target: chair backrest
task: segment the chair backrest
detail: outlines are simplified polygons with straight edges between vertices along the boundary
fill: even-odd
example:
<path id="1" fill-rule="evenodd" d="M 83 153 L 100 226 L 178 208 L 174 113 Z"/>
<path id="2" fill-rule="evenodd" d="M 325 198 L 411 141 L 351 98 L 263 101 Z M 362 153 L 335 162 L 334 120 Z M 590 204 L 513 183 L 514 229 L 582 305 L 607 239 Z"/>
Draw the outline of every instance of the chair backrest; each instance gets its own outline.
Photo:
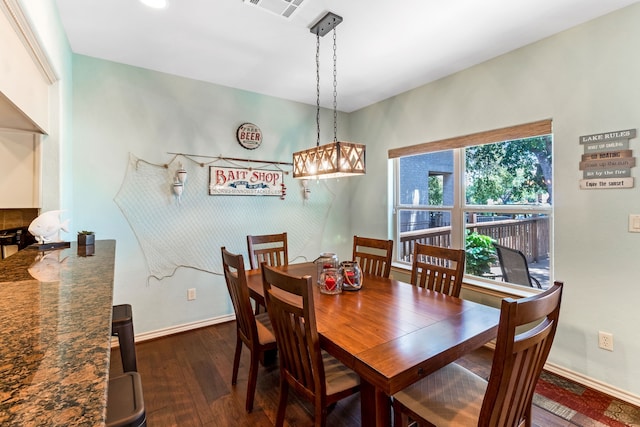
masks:
<path id="1" fill-rule="evenodd" d="M 279 234 L 261 235 L 247 235 L 248 252 L 250 259 L 250 265 L 252 269 L 258 269 L 264 261 L 271 266 L 279 266 L 288 265 L 288 255 L 287 232 Z"/>
<path id="2" fill-rule="evenodd" d="M 358 262 L 362 272 L 365 274 L 388 278 L 390 274 L 391 264 L 393 249 L 393 240 L 386 240 L 354 236 L 353 243 L 353 249 L 352 260 Z"/>
<path id="3" fill-rule="evenodd" d="M 251 304 L 249 291 L 247 283 L 243 258 L 241 254 L 233 254 L 222 247 L 221 250 L 225 280 L 234 309 L 239 333 L 244 342 L 248 345 L 258 342 L 258 335 L 256 323 L 253 311 Z"/>
<path id="4" fill-rule="evenodd" d="M 464 276 L 465 252 L 463 249 L 454 249 L 416 243 L 415 242 L 410 283 L 417 286 L 423 287 L 453 296 L 459 297 L 461 289 L 463 276 Z"/>
<path id="5" fill-rule="evenodd" d="M 536 385 L 551 348 L 557 327 L 563 286 L 563 282 L 556 282 L 547 291 L 531 297 L 519 299 L 505 298 L 502 302 L 498 332 L 491 372 L 481 410 L 478 426 L 509 426 L 530 425 L 532 401 Z M 524 325 L 530 325 L 534 322 L 535 326 L 527 330 L 517 329 Z"/>
<path id="6" fill-rule="evenodd" d="M 540 284 L 530 275 L 528 263 L 524 254 L 520 251 L 494 243 L 493 246 L 495 247 L 502 273 L 503 280 L 507 282 L 528 286 L 541 288 Z"/>
<path id="7" fill-rule="evenodd" d="M 271 321 L 278 347 L 281 376 L 292 386 L 312 402 L 326 394 L 325 374 L 315 316 L 313 294 L 313 286 L 311 276 L 295 277 L 263 264 L 262 269 L 262 275 L 266 305 Z"/>

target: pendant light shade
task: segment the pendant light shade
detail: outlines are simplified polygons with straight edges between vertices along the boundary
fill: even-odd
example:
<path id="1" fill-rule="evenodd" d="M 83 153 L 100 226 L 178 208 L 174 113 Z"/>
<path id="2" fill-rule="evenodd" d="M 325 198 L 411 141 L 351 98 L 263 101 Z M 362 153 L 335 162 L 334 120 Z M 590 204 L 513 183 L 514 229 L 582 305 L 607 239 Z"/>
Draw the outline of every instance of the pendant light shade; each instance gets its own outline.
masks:
<path id="1" fill-rule="evenodd" d="M 293 154 L 293 178 L 308 178 L 312 177 L 323 178 L 337 178 L 365 174 L 365 145 L 357 143 L 339 141 L 297 152 Z"/>
<path id="2" fill-rule="evenodd" d="M 315 178 L 320 179 L 345 177 L 365 174 L 365 144 L 337 141 L 337 124 L 336 41 L 335 27 L 342 21 L 342 17 L 329 12 L 311 28 L 311 32 L 316 34 L 316 67 L 317 97 L 316 113 L 317 139 L 315 147 L 293 153 L 293 177 L 302 179 Z M 333 29 L 334 39 L 333 74 L 334 100 L 333 104 L 334 110 L 334 142 L 320 146 L 320 119 L 319 56 L 320 37 L 325 35 Z"/>

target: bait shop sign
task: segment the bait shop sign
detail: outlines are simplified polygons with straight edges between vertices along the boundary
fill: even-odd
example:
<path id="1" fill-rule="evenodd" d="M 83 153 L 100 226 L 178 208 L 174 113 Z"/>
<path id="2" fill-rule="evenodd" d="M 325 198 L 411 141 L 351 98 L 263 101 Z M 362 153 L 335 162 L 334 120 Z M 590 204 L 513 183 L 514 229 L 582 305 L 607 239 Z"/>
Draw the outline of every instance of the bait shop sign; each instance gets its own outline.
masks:
<path id="1" fill-rule="evenodd" d="M 274 196 L 282 196 L 284 186 L 283 179 L 283 172 L 279 171 L 210 166 L 209 195 L 251 195 Z"/>

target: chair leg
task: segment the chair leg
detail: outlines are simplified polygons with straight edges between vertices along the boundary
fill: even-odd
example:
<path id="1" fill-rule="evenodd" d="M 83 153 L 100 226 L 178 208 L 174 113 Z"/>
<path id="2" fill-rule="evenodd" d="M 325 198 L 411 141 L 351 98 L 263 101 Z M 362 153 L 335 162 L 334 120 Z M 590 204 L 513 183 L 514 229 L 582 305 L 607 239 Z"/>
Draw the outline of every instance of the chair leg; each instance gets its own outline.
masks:
<path id="1" fill-rule="evenodd" d="M 257 377 L 259 360 L 259 356 L 256 351 L 251 351 L 251 358 L 247 389 L 246 406 L 246 410 L 249 414 L 252 411 L 257 381 Z"/>
<path id="2" fill-rule="evenodd" d="M 288 391 L 289 385 L 286 381 L 281 378 L 280 383 L 280 394 L 277 413 L 276 421 L 275 426 L 278 427 L 282 427 L 284 424 L 285 413 L 287 404 L 288 396 Z"/>
<path id="3" fill-rule="evenodd" d="M 404 412 L 400 410 L 400 405 L 396 402 L 394 402 L 393 407 L 394 427 L 404 427 L 409 425 L 409 420 L 408 416 Z"/>
<path id="4" fill-rule="evenodd" d="M 236 348 L 235 350 L 234 361 L 232 376 L 232 385 L 236 385 L 238 373 L 239 367 L 241 354 L 243 343 L 239 335 L 237 335 Z"/>
<path id="5" fill-rule="evenodd" d="M 325 427 L 326 425 L 327 411 L 327 407 L 321 404 L 317 404 L 319 405 L 315 405 L 314 412 L 314 426 L 317 427 Z"/>

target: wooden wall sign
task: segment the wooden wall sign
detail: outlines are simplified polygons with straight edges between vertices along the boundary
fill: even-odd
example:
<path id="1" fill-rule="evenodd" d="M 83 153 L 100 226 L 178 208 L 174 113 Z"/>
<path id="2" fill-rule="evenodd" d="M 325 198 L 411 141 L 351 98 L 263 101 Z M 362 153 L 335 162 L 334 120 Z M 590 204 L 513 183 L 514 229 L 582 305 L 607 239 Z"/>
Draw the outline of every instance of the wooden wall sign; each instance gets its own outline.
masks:
<path id="1" fill-rule="evenodd" d="M 284 172 L 277 170 L 266 170 L 210 166 L 209 195 L 251 195 L 274 196 L 282 196 L 284 188 L 283 179 Z"/>
<path id="2" fill-rule="evenodd" d="M 629 148 L 629 139 L 636 137 L 636 129 L 629 129 L 596 134 L 580 136 L 579 141 L 584 147 L 584 153 L 579 164 L 579 169 L 583 171 L 583 178 L 580 182 L 580 189 L 599 189 L 634 188 L 634 179 L 631 175 L 631 168 L 636 167 L 636 160 Z"/>

